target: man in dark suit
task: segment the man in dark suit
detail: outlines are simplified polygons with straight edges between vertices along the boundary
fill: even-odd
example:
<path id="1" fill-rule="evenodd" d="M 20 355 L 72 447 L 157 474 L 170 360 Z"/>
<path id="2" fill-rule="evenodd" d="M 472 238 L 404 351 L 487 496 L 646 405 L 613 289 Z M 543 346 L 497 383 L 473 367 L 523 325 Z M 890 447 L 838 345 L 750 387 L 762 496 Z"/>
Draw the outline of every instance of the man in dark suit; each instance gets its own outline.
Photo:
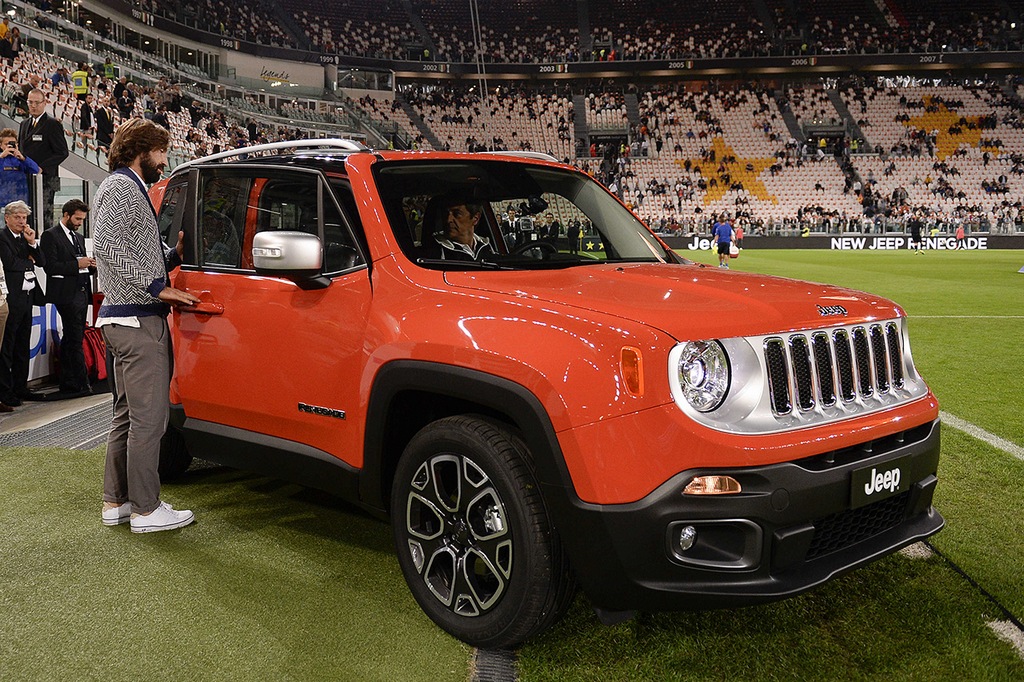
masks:
<path id="1" fill-rule="evenodd" d="M 43 210 L 43 225 L 46 230 L 53 224 L 53 202 L 56 191 L 60 189 L 59 167 L 70 154 L 62 123 L 45 112 L 47 101 L 45 93 L 38 89 L 33 89 L 27 96 L 29 115 L 21 122 L 19 130 L 19 144 L 23 154 L 34 160 L 41 169 L 43 177 L 43 197 L 35 202 L 36 210 Z"/>
<path id="2" fill-rule="evenodd" d="M 41 395 L 27 391 L 27 386 L 34 291 L 39 285 L 35 278 L 34 267 L 45 265 L 45 257 L 38 245 L 34 231 L 28 224 L 28 217 L 31 211 L 25 202 L 18 200 L 4 206 L 5 227 L 0 230 L 0 255 L 8 291 L 7 298 L 9 314 L 0 349 L 0 401 L 7 405 L 18 406 L 22 404 L 22 399 L 34 400 L 41 399 Z"/>
<path id="3" fill-rule="evenodd" d="M 114 132 L 114 123 L 113 114 L 109 107 L 105 98 L 101 98 L 100 102 L 95 112 L 96 134 L 97 145 L 104 153 L 108 152 L 111 144 Z"/>
<path id="4" fill-rule="evenodd" d="M 60 348 L 60 393 L 67 395 L 83 395 L 91 392 L 83 350 L 83 341 L 87 310 L 92 297 L 90 270 L 95 270 L 95 260 L 86 255 L 84 236 L 78 233 L 88 213 L 88 205 L 78 199 L 71 199 L 62 206 L 62 217 L 59 223 L 45 232 L 41 241 L 47 278 L 46 301 L 54 304 L 61 319 L 63 329 Z"/>

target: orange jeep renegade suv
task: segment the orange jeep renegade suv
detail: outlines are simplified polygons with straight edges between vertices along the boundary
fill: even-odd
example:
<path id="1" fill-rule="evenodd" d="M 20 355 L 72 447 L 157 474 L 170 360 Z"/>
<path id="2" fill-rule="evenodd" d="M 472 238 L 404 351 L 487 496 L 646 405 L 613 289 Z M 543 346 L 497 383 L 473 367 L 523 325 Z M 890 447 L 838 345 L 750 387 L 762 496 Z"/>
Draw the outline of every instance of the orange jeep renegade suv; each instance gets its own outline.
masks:
<path id="1" fill-rule="evenodd" d="M 710 608 L 746 604 L 794 595 L 939 531 L 944 521 L 932 505 L 939 451 L 938 404 L 913 365 L 904 310 L 877 296 L 831 286 L 719 270 L 681 259 L 595 180 L 573 168 L 522 155 L 375 152 L 346 141 L 307 141 L 271 156 L 273 145 L 217 155 L 182 166 L 154 192 L 165 239 L 185 231 L 187 247 L 173 285 L 201 297 L 201 305 L 173 312 L 172 425 L 164 442 L 163 472 L 181 472 L 194 456 L 326 489 L 390 521 L 399 563 L 417 603 L 441 627 L 464 642 L 483 647 L 513 646 L 556 622 L 580 585 L 606 623 L 639 610 Z"/>

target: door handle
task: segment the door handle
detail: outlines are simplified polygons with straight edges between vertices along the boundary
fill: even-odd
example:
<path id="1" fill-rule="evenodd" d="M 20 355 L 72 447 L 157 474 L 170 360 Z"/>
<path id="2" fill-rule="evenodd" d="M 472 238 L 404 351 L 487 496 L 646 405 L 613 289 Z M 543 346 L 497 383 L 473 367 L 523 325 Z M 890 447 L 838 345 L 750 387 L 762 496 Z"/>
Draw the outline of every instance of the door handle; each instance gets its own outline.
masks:
<path id="1" fill-rule="evenodd" d="M 176 309 L 181 311 L 199 315 L 221 315 L 224 311 L 224 305 L 211 300 L 214 297 L 212 292 L 208 290 L 204 290 L 197 292 L 189 292 L 187 285 L 181 288 L 186 292 L 193 293 L 200 299 L 197 303 L 190 305 L 175 306 Z"/>
<path id="2" fill-rule="evenodd" d="M 204 301 L 188 306 L 180 306 L 179 310 L 183 312 L 187 312 L 195 314 L 210 315 L 221 315 L 224 311 L 224 306 L 220 303 Z"/>

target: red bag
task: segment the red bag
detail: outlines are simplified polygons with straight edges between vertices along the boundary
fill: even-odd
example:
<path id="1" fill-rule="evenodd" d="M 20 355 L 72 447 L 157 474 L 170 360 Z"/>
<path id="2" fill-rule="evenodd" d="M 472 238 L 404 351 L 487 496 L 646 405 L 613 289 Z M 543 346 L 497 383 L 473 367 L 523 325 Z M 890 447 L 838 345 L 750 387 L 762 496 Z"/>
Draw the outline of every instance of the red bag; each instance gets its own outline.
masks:
<path id="1" fill-rule="evenodd" d="M 106 354 L 106 346 L 100 329 L 95 327 L 86 327 L 84 331 L 83 344 L 83 350 L 87 372 L 90 382 L 107 380 Z"/>

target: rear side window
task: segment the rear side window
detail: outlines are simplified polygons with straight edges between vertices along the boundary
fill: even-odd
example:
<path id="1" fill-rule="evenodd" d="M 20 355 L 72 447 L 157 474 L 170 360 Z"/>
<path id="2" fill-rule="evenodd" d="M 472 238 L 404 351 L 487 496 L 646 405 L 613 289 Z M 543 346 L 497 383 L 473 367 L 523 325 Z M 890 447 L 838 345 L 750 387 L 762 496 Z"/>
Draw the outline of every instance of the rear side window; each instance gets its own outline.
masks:
<path id="1" fill-rule="evenodd" d="M 185 189 L 188 182 L 180 182 L 167 188 L 162 201 L 158 217 L 158 227 L 159 233 L 165 244 L 172 246 L 177 242 L 177 233 L 180 223 L 180 218 L 185 198 Z"/>

